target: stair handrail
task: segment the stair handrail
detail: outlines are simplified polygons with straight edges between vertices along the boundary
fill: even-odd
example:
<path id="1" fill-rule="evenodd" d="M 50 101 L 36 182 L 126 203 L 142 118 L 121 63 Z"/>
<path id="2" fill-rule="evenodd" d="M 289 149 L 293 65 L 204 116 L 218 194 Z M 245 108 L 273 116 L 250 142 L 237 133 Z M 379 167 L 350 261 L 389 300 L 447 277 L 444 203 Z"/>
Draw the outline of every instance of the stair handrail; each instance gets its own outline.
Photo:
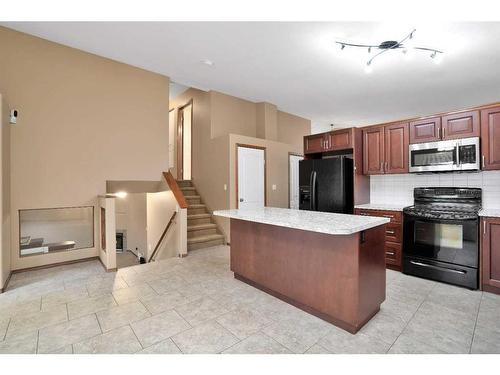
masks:
<path id="1" fill-rule="evenodd" d="M 176 216 L 177 212 L 175 211 L 174 211 L 167 225 L 164 230 L 155 247 L 153 252 L 150 257 L 148 261 L 148 263 L 152 261 L 156 255 L 158 251 L 163 240 L 172 224 L 174 219 Z"/>
<path id="2" fill-rule="evenodd" d="M 177 182 L 173 176 L 170 171 L 166 172 L 163 172 L 163 175 L 169 187 L 177 201 L 178 204 L 181 209 L 189 207 L 188 206 L 188 204 L 184 196 L 184 195 L 178 185 Z"/>

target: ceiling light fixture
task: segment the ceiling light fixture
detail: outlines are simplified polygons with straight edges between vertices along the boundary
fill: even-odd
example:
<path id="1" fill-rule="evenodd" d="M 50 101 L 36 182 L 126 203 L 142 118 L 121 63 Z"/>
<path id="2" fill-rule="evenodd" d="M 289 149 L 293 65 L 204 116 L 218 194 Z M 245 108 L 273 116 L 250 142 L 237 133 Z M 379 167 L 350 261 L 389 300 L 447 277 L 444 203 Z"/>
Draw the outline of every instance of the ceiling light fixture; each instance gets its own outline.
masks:
<path id="1" fill-rule="evenodd" d="M 444 52 L 438 49 L 414 46 L 414 35 L 417 29 L 413 29 L 408 35 L 399 41 L 384 41 L 378 45 L 358 44 L 349 43 L 341 41 L 336 41 L 336 43 L 341 45 L 341 51 L 347 46 L 350 47 L 367 48 L 369 54 L 374 49 L 381 50 L 368 60 L 365 66 L 365 71 L 369 74 L 372 70 L 372 64 L 375 58 L 388 51 L 393 50 L 402 49 L 404 56 L 408 58 L 417 50 L 427 52 L 431 52 L 430 56 L 437 65 L 441 62 Z"/>
<path id="2" fill-rule="evenodd" d="M 201 63 L 208 66 L 213 66 L 214 64 L 214 62 L 208 59 L 205 59 L 201 60 Z"/>

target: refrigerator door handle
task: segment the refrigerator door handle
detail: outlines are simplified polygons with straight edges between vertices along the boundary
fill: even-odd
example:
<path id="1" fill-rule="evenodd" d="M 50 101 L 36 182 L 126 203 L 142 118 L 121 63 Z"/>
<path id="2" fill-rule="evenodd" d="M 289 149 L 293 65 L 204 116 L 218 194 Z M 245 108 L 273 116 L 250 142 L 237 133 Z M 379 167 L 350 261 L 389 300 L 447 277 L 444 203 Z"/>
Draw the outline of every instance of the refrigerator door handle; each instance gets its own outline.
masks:
<path id="1" fill-rule="evenodd" d="M 310 176 L 310 180 L 309 189 L 310 193 L 309 197 L 310 199 L 309 201 L 310 205 L 309 209 L 312 210 L 313 210 L 313 200 L 314 194 L 312 188 L 313 190 L 313 177 L 314 171 L 311 171 Z"/>
<path id="2" fill-rule="evenodd" d="M 311 175 L 312 180 L 311 185 L 311 209 L 315 211 L 317 210 L 316 193 L 317 176 L 316 171 L 313 171 Z"/>

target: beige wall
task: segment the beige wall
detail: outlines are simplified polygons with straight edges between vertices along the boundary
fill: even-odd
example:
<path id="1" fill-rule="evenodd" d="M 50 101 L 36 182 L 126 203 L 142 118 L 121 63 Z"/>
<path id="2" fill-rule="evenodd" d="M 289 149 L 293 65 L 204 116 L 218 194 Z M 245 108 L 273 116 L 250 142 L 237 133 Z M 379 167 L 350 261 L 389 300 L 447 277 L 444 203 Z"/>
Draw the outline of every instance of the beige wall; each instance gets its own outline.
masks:
<path id="1" fill-rule="evenodd" d="M 106 270 L 116 270 L 116 237 L 115 214 L 115 198 L 98 197 L 98 211 L 96 215 L 98 223 L 98 241 L 96 245 L 99 257 Z M 102 247 L 101 242 L 101 208 L 105 209 L 105 244 L 105 248 Z"/>
<path id="2" fill-rule="evenodd" d="M 127 249 L 132 250 L 137 256 L 138 252 L 146 255 L 147 249 L 147 238 L 146 234 L 147 220 L 147 213 L 146 209 L 147 205 L 147 200 L 146 193 L 129 193 L 126 197 L 122 198 L 117 197 L 115 200 L 116 230 L 126 230 L 126 243 Z"/>
<path id="3" fill-rule="evenodd" d="M 148 247 L 147 260 L 151 256 L 154 249 L 158 242 L 174 211 L 176 211 L 178 206 L 175 197 L 171 191 L 164 191 L 160 192 L 147 194 L 147 239 Z M 156 259 L 162 259 L 175 256 L 181 253 L 181 237 L 179 232 L 183 229 L 179 224 L 180 216 L 176 216 L 174 224 L 167 233 L 157 253 Z"/>
<path id="4" fill-rule="evenodd" d="M 277 111 L 277 107 L 271 103 L 256 103 L 257 111 L 257 122 L 256 137 L 260 138 L 274 141 L 278 140 L 278 132 Z"/>
<path id="5" fill-rule="evenodd" d="M 311 134 L 311 121 L 282 111 L 277 111 L 277 140 L 280 142 L 290 144 L 296 147 L 301 149 L 301 153 L 303 153 L 303 136 Z"/>
<path id="6" fill-rule="evenodd" d="M 250 136 L 256 136 L 256 122 L 257 108 L 255 103 L 215 91 L 210 91 L 211 117 L 211 137 L 214 138 L 232 133 Z"/>
<path id="7" fill-rule="evenodd" d="M 18 124 L 11 129 L 11 207 L 12 223 L 18 223 L 18 210 L 24 208 L 63 207 L 67 206 L 98 205 L 97 196 L 105 193 L 107 180 L 156 180 L 160 172 L 168 169 L 168 101 L 169 79 L 163 76 L 0 27 L 0 44 L 2 48 L 0 55 L 0 90 L 12 107 L 19 110 Z M 86 249 L 19 259 L 18 225 L 12 225 L 12 267 L 17 269 L 99 255 L 97 247 Z"/>
<path id="8" fill-rule="evenodd" d="M 11 271 L 11 259 L 10 248 L 11 244 L 10 237 L 11 226 L 10 199 L 10 138 L 9 109 L 2 95 L 0 93 L 0 183 L 0 220 L 1 224 L 0 229 L 0 290 L 4 288 L 5 283 Z"/>

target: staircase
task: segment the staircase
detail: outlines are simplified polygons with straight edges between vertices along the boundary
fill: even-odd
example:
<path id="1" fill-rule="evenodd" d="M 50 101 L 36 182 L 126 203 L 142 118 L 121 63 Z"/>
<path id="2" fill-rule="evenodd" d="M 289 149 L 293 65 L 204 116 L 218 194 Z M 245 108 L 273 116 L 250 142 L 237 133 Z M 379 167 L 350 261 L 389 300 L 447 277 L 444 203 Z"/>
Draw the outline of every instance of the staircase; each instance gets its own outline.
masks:
<path id="1" fill-rule="evenodd" d="M 225 244 L 225 239 L 214 220 L 212 215 L 207 209 L 196 189 L 190 180 L 178 180 L 177 183 L 185 198 L 188 204 L 187 219 L 187 243 L 188 251 L 214 246 Z"/>

